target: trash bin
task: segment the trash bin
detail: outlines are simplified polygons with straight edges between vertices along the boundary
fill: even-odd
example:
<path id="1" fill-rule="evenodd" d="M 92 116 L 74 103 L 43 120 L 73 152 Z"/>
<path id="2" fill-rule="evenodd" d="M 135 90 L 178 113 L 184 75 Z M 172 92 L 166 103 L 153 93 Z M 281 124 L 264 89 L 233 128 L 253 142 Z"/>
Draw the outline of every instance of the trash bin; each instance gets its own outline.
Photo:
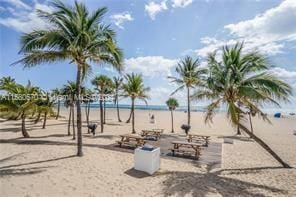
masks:
<path id="1" fill-rule="evenodd" d="M 143 147 L 138 147 L 140 148 L 135 149 L 134 156 L 134 169 L 141 171 L 143 171 L 151 175 L 159 169 L 160 165 L 160 148 L 155 148 L 152 150 L 147 150 L 144 148 L 143 150 Z"/>

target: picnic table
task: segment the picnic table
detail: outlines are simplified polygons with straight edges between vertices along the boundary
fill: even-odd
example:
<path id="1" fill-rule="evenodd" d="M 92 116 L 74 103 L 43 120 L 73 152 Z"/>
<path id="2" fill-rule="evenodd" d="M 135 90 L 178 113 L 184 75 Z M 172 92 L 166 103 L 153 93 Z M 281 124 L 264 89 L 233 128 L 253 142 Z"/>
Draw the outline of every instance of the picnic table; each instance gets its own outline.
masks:
<path id="1" fill-rule="evenodd" d="M 210 136 L 203 135 L 193 134 L 189 134 L 188 137 L 188 142 L 194 142 L 203 143 L 204 146 L 208 147 L 209 142 L 210 138 Z"/>
<path id="2" fill-rule="evenodd" d="M 121 139 L 121 140 L 117 141 L 117 142 L 121 148 L 123 146 L 121 145 L 126 145 L 136 148 L 140 146 L 142 146 L 146 143 L 145 142 L 144 138 L 138 135 L 132 134 L 123 134 L 125 135 L 120 135 Z"/>
<path id="3" fill-rule="evenodd" d="M 163 129 L 154 129 L 150 130 L 142 130 L 142 132 L 141 136 L 146 138 L 146 139 L 150 137 L 152 137 L 157 141 L 160 137 L 163 132 Z"/>
<path id="4" fill-rule="evenodd" d="M 201 144 L 191 142 L 183 141 L 173 141 L 172 144 L 173 144 L 173 148 L 171 150 L 174 157 L 175 155 L 175 153 L 181 153 L 185 155 L 186 154 L 192 155 L 193 154 L 195 159 L 198 159 L 201 154 Z"/>

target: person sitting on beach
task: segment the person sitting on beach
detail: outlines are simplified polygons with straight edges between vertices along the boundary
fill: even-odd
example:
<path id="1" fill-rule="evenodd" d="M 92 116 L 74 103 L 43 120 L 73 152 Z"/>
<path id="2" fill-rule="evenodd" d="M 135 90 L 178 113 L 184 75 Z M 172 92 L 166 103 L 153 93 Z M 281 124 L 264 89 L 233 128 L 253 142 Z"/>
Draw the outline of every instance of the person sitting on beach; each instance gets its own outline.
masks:
<path id="1" fill-rule="evenodd" d="M 155 124 L 155 117 L 153 113 L 150 118 L 150 123 Z"/>
<path id="2" fill-rule="evenodd" d="M 92 136 L 95 136 L 95 132 L 97 127 L 97 124 L 91 124 L 87 126 L 88 128 L 89 130 L 90 128 L 90 132 L 94 135 Z"/>

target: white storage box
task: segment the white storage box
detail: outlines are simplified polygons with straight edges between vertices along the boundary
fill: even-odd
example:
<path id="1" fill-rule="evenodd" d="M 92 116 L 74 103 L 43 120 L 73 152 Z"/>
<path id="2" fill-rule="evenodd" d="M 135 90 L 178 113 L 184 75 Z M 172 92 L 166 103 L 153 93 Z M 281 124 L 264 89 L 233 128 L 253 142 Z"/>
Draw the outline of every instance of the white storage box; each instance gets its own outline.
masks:
<path id="1" fill-rule="evenodd" d="M 160 148 L 158 147 L 151 151 L 143 150 L 142 150 L 140 146 L 139 148 L 135 149 L 134 156 L 134 168 L 137 170 L 146 172 L 151 175 L 159 169 L 160 165 Z"/>

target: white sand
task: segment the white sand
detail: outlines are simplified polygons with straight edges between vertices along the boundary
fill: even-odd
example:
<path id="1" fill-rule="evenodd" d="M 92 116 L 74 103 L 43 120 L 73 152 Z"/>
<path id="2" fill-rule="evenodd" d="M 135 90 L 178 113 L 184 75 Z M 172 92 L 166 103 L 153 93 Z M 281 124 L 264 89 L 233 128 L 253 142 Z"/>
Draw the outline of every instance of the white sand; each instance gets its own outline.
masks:
<path id="1" fill-rule="evenodd" d="M 104 134 L 99 134 L 94 138 L 86 134 L 86 128 L 83 128 L 84 157 L 75 157 L 76 151 L 76 141 L 71 140 L 71 137 L 67 136 L 67 119 L 53 120 L 48 120 L 47 129 L 41 129 L 42 122 L 36 124 L 28 123 L 29 133 L 33 139 L 22 141 L 20 130 L 20 121 L 8 121 L 0 123 L 1 130 L 0 135 L 1 142 L 0 147 L 0 196 L 119 196 L 296 196 L 296 169 L 287 169 L 279 168 L 279 164 L 264 150 L 253 141 L 235 140 L 233 145 L 223 143 L 222 160 L 222 168 L 210 170 L 208 166 L 198 166 L 194 163 L 175 160 L 162 159 L 161 170 L 153 176 L 145 176 L 132 170 L 133 164 L 133 154 L 105 149 L 101 145 L 113 144 L 120 134 L 129 133 L 132 125 L 124 123 L 117 123 L 116 110 L 107 110 L 107 123 Z M 287 162 L 292 166 L 296 167 L 296 138 L 291 131 L 296 128 L 296 116 L 279 119 L 272 119 L 273 126 L 258 120 L 254 120 L 255 133 L 262 138 Z M 217 114 L 212 125 L 205 125 L 203 120 L 204 116 L 202 113 L 192 113 L 192 132 L 201 133 L 213 136 L 213 140 L 222 142 L 222 136 L 231 136 L 235 134 L 235 130 L 229 125 L 229 121 L 225 118 L 225 114 Z M 164 128 L 166 133 L 170 133 L 170 113 L 166 111 L 146 111 L 136 110 L 136 129 Z M 177 133 L 182 133 L 180 125 L 186 122 L 186 114 L 182 112 L 175 112 L 175 129 Z M 91 112 L 91 120 L 97 123 L 99 116 L 99 110 L 94 108 Z M 156 115 L 156 125 L 151 125 L 148 120 L 148 112 Z M 129 110 L 121 110 L 122 119 L 126 120 Z M 63 111 L 63 115 L 67 117 L 67 111 Z"/>

